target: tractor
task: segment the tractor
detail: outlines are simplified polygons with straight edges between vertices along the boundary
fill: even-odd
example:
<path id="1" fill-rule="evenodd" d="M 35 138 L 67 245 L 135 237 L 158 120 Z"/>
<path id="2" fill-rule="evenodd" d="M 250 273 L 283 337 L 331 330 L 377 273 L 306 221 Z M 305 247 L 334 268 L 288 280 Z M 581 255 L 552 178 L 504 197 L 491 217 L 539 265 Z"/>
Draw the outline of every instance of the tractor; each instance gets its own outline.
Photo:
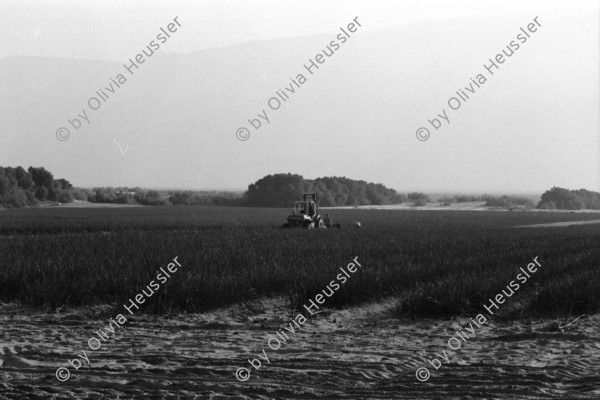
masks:
<path id="1" fill-rule="evenodd" d="M 303 200 L 299 200 L 295 201 L 294 206 L 293 213 L 288 216 L 287 221 L 289 221 L 281 226 L 284 228 L 304 228 L 308 229 L 317 228 L 325 228 L 325 224 L 319 213 L 319 206 L 317 193 L 305 193 L 303 196 Z"/>

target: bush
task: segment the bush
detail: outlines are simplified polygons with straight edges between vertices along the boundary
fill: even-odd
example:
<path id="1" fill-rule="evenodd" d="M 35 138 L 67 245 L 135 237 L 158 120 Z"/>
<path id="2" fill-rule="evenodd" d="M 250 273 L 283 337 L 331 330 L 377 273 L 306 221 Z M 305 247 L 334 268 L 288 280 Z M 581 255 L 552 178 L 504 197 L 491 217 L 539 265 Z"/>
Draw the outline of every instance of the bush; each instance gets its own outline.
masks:
<path id="1" fill-rule="evenodd" d="M 62 203 L 69 203 L 73 201 L 73 193 L 70 191 L 63 191 L 58 195 L 58 199 L 57 200 Z"/>
<path id="2" fill-rule="evenodd" d="M 75 189 L 73 192 L 73 198 L 77 200 L 86 201 L 88 200 L 88 197 L 86 192 L 82 189 Z"/>
<path id="3" fill-rule="evenodd" d="M 24 191 L 17 187 L 12 187 L 9 191 L 4 197 L 4 204 L 9 207 L 14 208 L 20 208 L 25 206 L 28 204 L 27 197 Z"/>
<path id="4" fill-rule="evenodd" d="M 422 200 L 426 202 L 430 202 L 431 201 L 428 195 L 425 194 L 420 192 L 412 192 L 407 195 L 408 199 L 414 202 L 417 202 L 418 200 Z"/>
<path id="5" fill-rule="evenodd" d="M 542 201 L 538 204 L 537 208 L 540 209 L 557 209 L 557 208 L 556 204 L 552 201 Z"/>

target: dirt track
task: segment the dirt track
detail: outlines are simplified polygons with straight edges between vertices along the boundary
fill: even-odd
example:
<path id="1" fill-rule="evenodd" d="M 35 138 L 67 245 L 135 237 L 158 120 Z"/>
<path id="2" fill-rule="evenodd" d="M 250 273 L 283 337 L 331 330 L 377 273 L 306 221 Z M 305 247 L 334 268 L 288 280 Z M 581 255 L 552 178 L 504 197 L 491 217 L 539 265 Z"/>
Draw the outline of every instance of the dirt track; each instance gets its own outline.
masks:
<path id="1" fill-rule="evenodd" d="M 265 337 L 288 324 L 291 311 L 282 300 L 267 300 L 232 307 L 214 312 L 166 318 L 134 316 L 95 352 L 85 344 L 95 331 L 108 325 L 107 319 L 93 319 L 94 310 L 78 310 L 57 314 L 24 311 L 5 305 L 0 308 L 0 372 L 3 378 L 0 390 L 2 399 L 101 399 L 229 399 L 465 399 L 472 398 L 523 399 L 558 398 L 600 399 L 600 337 L 598 327 L 600 316 L 582 318 L 561 332 L 553 322 L 533 324 L 488 322 L 483 328 L 436 371 L 425 360 L 445 349 L 448 353 L 447 341 L 457 328 L 470 320 L 420 320 L 415 322 L 399 321 L 389 315 L 390 304 L 379 304 L 323 313 L 313 316 L 277 351 L 267 348 Z M 247 382 L 239 382 L 234 375 L 237 367 L 249 367 L 247 359 L 256 356 L 265 347 L 271 362 L 254 371 Z M 66 363 L 84 348 L 91 363 L 76 371 Z M 72 376 L 67 382 L 59 382 L 55 376 L 56 369 L 63 366 L 70 367 Z M 431 377 L 426 383 L 415 379 L 415 368 L 429 366 Z"/>

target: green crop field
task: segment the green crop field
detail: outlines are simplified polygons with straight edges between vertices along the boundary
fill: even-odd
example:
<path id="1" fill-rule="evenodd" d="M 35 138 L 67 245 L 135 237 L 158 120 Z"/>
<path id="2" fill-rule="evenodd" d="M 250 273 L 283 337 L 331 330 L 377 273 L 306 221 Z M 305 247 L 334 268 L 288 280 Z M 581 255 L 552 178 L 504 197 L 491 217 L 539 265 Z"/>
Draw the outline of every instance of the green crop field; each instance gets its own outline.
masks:
<path id="1" fill-rule="evenodd" d="M 103 209 L 33 209 L 0 211 L 0 299 L 51 310 L 63 306 L 107 304 L 119 307 L 148 284 L 156 275 L 156 270 L 177 256 L 183 267 L 145 304 L 142 312 L 157 313 L 201 311 L 267 296 L 283 296 L 290 299 L 290 307 L 298 306 L 324 288 L 349 261 L 357 255 L 362 267 L 326 304 L 336 307 L 397 297 L 398 317 L 447 316 L 480 312 L 484 303 L 505 288 L 519 270 L 537 256 L 543 266 L 511 300 L 503 312 L 507 316 L 546 316 L 597 312 L 600 308 L 600 224 L 552 228 L 518 229 L 516 225 L 599 219 L 597 214 L 522 212 L 419 211 L 379 210 L 329 210 L 333 217 L 344 224 L 360 220 L 364 229 L 296 230 L 279 228 L 290 210 L 249 208 L 188 206 Z"/>

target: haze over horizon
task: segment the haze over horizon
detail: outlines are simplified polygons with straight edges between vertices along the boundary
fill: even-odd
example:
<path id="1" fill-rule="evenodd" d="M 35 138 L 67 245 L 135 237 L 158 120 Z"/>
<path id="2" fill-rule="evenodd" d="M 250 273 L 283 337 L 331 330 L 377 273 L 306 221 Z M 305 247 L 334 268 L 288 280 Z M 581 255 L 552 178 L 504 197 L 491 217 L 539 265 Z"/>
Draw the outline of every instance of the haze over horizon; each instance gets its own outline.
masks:
<path id="1" fill-rule="evenodd" d="M 292 172 L 308 178 L 340 176 L 384 184 L 401 192 L 414 191 L 464 193 L 540 193 L 554 186 L 600 191 L 599 4 L 583 1 L 564 6 L 557 2 L 511 2 L 483 12 L 474 2 L 457 2 L 451 7 L 435 1 L 412 7 L 367 5 L 355 2 L 322 6 L 320 17 L 313 21 L 298 17 L 315 11 L 320 6 L 312 2 L 292 16 L 286 8 L 267 1 L 264 8 L 245 6 L 238 2 L 153 4 L 143 12 L 136 11 L 136 3 L 127 3 L 108 23 L 91 12 L 96 7 L 117 9 L 117 3 L 101 2 L 83 6 L 61 1 L 52 13 L 30 13 L 33 8 L 45 9 L 44 2 L 21 3 L 0 1 L 0 166 L 42 166 L 79 187 L 112 186 L 206 190 L 245 190 L 249 184 L 269 174 Z M 182 26 L 130 75 L 123 68 L 176 17 Z M 491 74 L 484 69 L 536 16 L 542 26 Z M 356 17 L 361 26 L 311 73 L 304 68 Z M 459 89 L 470 97 L 456 110 L 450 110 L 448 101 Z M 88 101 L 101 88 L 107 97 L 96 111 L 89 109 Z M 279 92 L 289 97 L 274 111 L 267 101 Z M 428 127 L 432 136 L 426 141 L 419 141 L 414 134 L 419 127 Z M 68 126 L 71 135 L 67 141 L 57 141 L 56 130 Z M 236 140 L 236 130 L 242 126 L 250 130 L 249 140 Z M 475 88 L 478 74 L 485 74 L 486 82 Z M 443 122 L 437 130 L 427 121 L 435 118 Z M 127 81 L 116 87 L 117 75 L 123 73 Z M 77 129 L 68 123 L 76 117 L 83 125 Z M 250 120 L 262 121 L 259 129 L 252 128 Z M 85 109 L 89 122 L 77 117 Z M 298 73 L 305 75 L 306 83 L 298 83 Z M 205 15 L 200 11 L 206 6 L 214 14 Z M 440 119 L 444 109 L 450 122 Z M 266 111 L 269 123 L 258 115 Z"/>

